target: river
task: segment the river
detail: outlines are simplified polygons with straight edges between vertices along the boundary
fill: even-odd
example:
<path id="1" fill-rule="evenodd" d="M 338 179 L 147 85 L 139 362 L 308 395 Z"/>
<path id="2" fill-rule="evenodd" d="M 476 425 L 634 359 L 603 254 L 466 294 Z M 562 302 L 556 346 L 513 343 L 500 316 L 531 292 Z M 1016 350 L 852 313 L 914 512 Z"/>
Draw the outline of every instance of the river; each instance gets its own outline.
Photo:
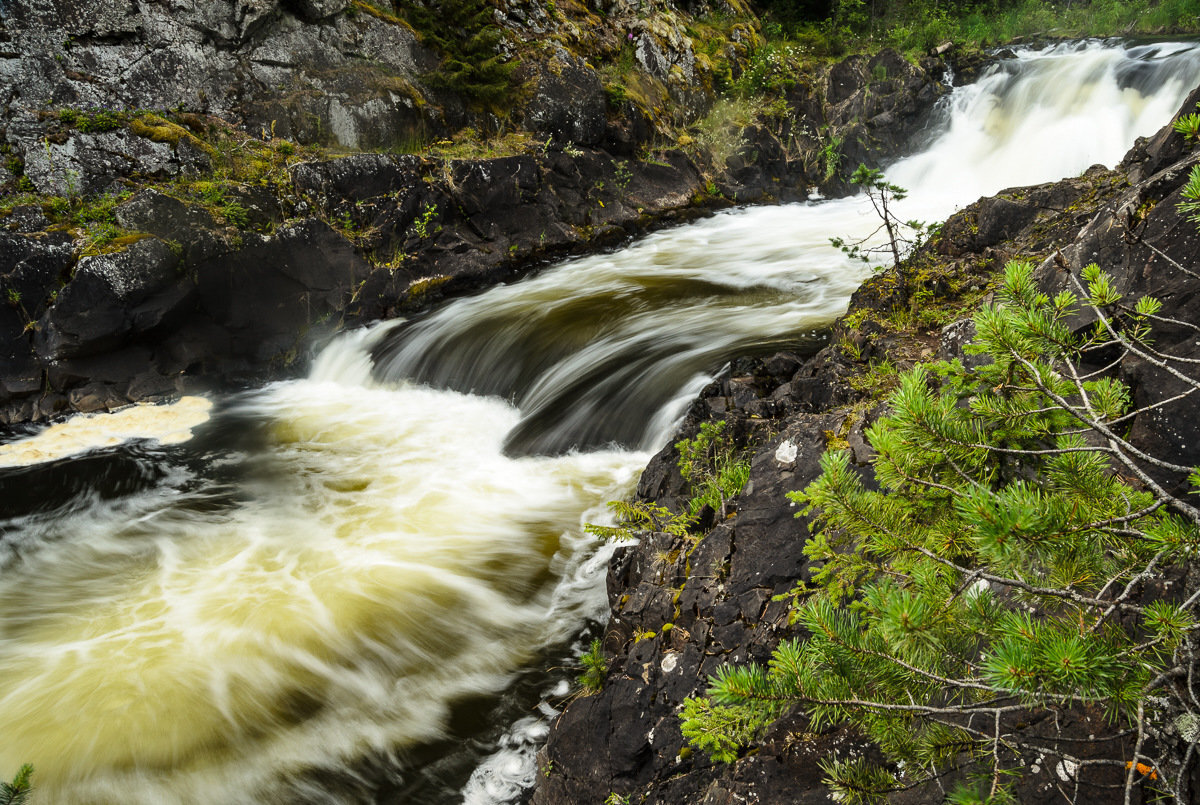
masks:
<path id="1" fill-rule="evenodd" d="M 519 801 L 535 779 L 534 754 L 575 672 L 569 667 L 589 628 L 605 617 L 605 552 L 583 533 L 582 524 L 605 518 L 605 502 L 628 494 L 651 453 L 665 444 L 689 400 L 730 357 L 785 348 L 811 352 L 870 268 L 833 250 L 827 238 L 875 229 L 863 198 L 733 210 L 644 238 L 616 252 L 567 261 L 525 280 L 452 302 L 426 317 L 342 334 L 322 349 L 307 377 L 234 396 L 81 418 L 0 450 L 0 776 L 31 761 L 41 803 L 499 803 Z M 1200 49 L 1191 43 L 1127 46 L 1094 42 L 1021 52 L 949 95 L 916 152 L 887 169 L 887 179 L 910 190 L 901 217 L 935 221 L 986 193 L 1081 173 L 1094 163 L 1115 164 L 1136 138 L 1161 128 L 1200 79 Z"/>

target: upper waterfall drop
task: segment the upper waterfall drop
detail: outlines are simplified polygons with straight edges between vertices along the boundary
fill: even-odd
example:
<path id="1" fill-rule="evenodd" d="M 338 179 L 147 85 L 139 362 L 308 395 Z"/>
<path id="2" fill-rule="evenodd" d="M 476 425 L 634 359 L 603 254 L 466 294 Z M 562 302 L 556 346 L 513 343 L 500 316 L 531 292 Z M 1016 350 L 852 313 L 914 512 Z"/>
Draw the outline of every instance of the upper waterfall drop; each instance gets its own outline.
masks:
<path id="1" fill-rule="evenodd" d="M 1024 49 L 986 69 L 976 83 L 956 89 L 941 105 L 929 144 L 923 151 L 900 160 L 885 170 L 890 181 L 909 190 L 911 200 L 903 208 L 939 221 L 963 205 L 1006 188 L 1036 184 L 1079 174 L 1096 163 L 1114 167 L 1139 136 L 1149 136 L 1165 125 L 1200 79 L 1200 45 L 1176 43 L 1127 47 L 1096 41 L 1058 45 L 1047 49 Z"/>

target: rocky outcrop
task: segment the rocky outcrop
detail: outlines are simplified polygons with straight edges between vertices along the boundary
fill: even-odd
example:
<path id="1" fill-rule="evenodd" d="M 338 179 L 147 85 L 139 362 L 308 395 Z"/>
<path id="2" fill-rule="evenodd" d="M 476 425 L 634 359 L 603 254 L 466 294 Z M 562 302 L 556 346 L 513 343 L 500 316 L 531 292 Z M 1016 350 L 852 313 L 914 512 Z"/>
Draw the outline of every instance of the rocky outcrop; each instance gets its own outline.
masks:
<path id="1" fill-rule="evenodd" d="M 31 129 L 39 129 L 45 105 L 93 110 L 177 109 L 219 116 L 256 132 L 262 129 L 303 140 L 330 139 L 350 148 L 387 145 L 425 125 L 422 96 L 416 88 L 421 73 L 435 66 L 434 55 L 420 45 L 413 31 L 397 20 L 360 11 L 343 0 L 245 0 L 217 3 L 50 2 L 23 0 L 7 4 L 0 15 L 5 46 L 0 58 L 0 85 L 6 86 L 7 139 L 29 162 L 37 157 L 29 147 Z M 75 169 L 83 179 L 92 177 L 88 158 L 74 153 L 113 148 L 104 137 L 73 136 L 50 155 L 58 182 Z M 42 192 L 62 192 L 49 176 L 28 174 Z"/>
<path id="2" fill-rule="evenodd" d="M 1139 143 L 1116 170 L 1094 168 L 1081 177 L 1032 188 L 1013 189 L 970 206 L 947 221 L 942 234 L 904 265 L 869 280 L 853 297 L 849 313 L 833 330 L 830 344 L 809 358 L 784 353 L 765 360 L 739 360 L 695 402 L 678 438 L 691 438 L 703 421 L 726 420 L 733 447 L 753 453 L 750 479 L 727 520 L 709 524 L 701 536 L 682 539 L 654 533 L 619 554 L 608 577 L 612 619 L 603 636 L 610 669 L 602 690 L 570 702 L 554 726 L 538 767 L 550 770 L 536 785 L 534 805 L 566 805 L 611 793 L 644 803 L 827 802 L 816 761 L 831 755 L 874 751 L 846 729 L 816 731 L 797 713 L 780 721 L 744 756 L 731 765 L 715 764 L 685 745 L 677 718 L 684 698 L 705 691 L 708 676 L 724 663 L 764 662 L 781 639 L 796 634 L 788 621 L 788 593 L 796 582 L 809 580 L 811 569 L 803 552 L 809 524 L 785 495 L 817 477 L 819 456 L 829 447 L 851 450 L 854 462 L 869 478 L 871 451 L 863 431 L 884 412 L 879 402 L 890 381 L 868 369 L 884 358 L 901 370 L 918 360 L 958 357 L 971 332 L 965 315 L 984 298 L 1001 267 L 1011 258 L 1044 259 L 1039 273 L 1047 290 L 1065 287 L 1087 262 L 1099 261 L 1125 293 L 1157 295 L 1164 303 L 1163 316 L 1189 322 L 1195 317 L 1197 226 L 1178 211 L 1180 188 L 1197 159 L 1180 136 L 1167 129 L 1151 140 Z M 1139 443 L 1186 465 L 1200 464 L 1195 415 L 1179 402 L 1137 416 L 1130 433 Z M 638 496 L 676 508 L 687 495 L 673 446 L 654 457 L 641 479 Z M 1140 406 L 1166 401 L 1179 389 L 1147 362 L 1126 360 L 1120 370 Z M 1100 713 L 1072 710 L 1059 725 L 1073 752 L 1082 751 L 1079 741 L 1107 729 Z M 1049 769 L 1027 774 L 1016 795 L 1022 803 L 1053 802 L 1058 795 Z M 1158 343 L 1187 357 L 1196 357 L 1195 337 L 1167 326 Z M 1082 775 L 1079 788 L 1109 802 L 1103 779 Z M 917 790 L 896 795 L 895 802 L 941 801 L 942 793 Z"/>

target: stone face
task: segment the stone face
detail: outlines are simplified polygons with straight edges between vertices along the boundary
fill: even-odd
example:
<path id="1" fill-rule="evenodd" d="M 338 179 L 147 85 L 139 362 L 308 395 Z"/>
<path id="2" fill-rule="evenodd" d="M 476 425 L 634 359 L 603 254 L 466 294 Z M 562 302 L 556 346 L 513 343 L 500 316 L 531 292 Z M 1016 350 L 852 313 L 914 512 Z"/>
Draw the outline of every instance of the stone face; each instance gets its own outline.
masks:
<path id="1" fill-rule="evenodd" d="M 606 133 L 606 102 L 599 75 L 581 60 L 560 49 L 550 70 L 540 73 L 533 99 L 525 108 L 525 126 L 543 137 L 551 137 L 560 142 L 570 142 L 589 146 L 598 144 Z"/>
<path id="2" fill-rule="evenodd" d="M 417 107 L 419 75 L 435 66 L 410 29 L 365 13 L 346 18 L 347 0 L 236 0 L 145 3 L 16 0 L 5 7 L 6 48 L 20 56 L 0 59 L 0 81 L 21 103 L 4 109 L 3 117 L 16 118 L 43 105 L 89 109 L 186 109 L 219 115 L 256 131 L 275 123 L 278 135 L 317 139 L 338 138 L 348 148 L 385 145 L 411 133 L 422 120 Z M 71 172 L 77 174 L 77 191 L 102 189 L 104 180 L 130 173 L 119 164 L 123 156 L 151 167 L 141 173 L 173 172 L 171 149 L 118 132 L 89 136 L 76 133 L 69 142 L 42 147 L 45 126 L 34 118 L 6 132 L 7 140 L 34 170 L 28 174 L 42 192 L 67 193 Z"/>

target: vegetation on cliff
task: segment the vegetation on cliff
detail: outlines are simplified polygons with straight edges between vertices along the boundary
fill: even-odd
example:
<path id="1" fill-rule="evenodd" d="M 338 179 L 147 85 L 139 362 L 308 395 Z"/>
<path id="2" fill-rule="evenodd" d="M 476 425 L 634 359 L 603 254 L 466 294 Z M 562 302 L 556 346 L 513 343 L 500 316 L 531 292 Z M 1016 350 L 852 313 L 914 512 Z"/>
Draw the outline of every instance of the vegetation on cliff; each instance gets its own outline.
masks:
<path id="1" fill-rule="evenodd" d="M 1200 545 L 1200 513 L 1189 499 L 1200 486 L 1200 471 L 1148 452 L 1130 440 L 1130 423 L 1166 404 L 1137 407 L 1113 370 L 1130 357 L 1157 367 L 1181 385 L 1174 402 L 1200 389 L 1192 361 L 1155 345 L 1155 328 L 1199 328 L 1163 315 L 1156 299 L 1127 300 L 1095 264 L 1085 268 L 1074 287 L 1051 298 L 1035 283 L 1029 264 L 1009 263 L 998 302 L 975 314 L 977 364 L 968 369 L 958 362 L 920 365 L 904 375 L 889 402 L 891 413 L 866 432 L 875 454 L 866 480 L 839 449 L 824 454 L 820 479 L 790 497 L 822 526 L 804 548 L 817 567 L 811 583 L 796 586 L 792 618 L 806 638 L 782 643 L 768 666 L 725 666 L 712 679 L 708 697 L 688 700 L 683 713 L 683 735 L 716 759 L 730 761 L 775 718 L 800 704 L 815 731 L 848 722 L 875 741 L 888 763 L 831 757 L 822 764 L 826 781 L 846 802 L 875 802 L 892 793 L 932 782 L 951 788 L 950 802 L 1012 802 L 1012 784 L 1030 764 L 1050 764 L 1063 783 L 1073 783 L 1086 767 L 1129 796 L 1137 784 L 1181 802 L 1186 801 L 1199 713 L 1192 690 L 1200 596 L 1188 571 Z M 1069 737 L 1063 723 L 1088 719 L 1113 725 Z"/>

